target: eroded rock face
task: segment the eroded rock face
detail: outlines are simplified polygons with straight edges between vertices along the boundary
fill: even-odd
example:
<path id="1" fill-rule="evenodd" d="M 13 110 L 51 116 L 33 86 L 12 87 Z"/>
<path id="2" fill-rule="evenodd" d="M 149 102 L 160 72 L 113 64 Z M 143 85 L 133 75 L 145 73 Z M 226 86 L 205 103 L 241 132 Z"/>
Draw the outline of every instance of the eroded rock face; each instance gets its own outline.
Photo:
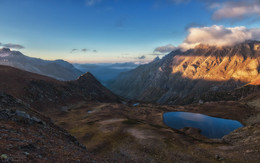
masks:
<path id="1" fill-rule="evenodd" d="M 195 98 L 205 93 L 210 92 L 229 91 L 242 86 L 248 83 L 254 82 L 260 75 L 260 49 L 259 51 L 260 41 L 249 41 L 232 47 L 219 47 L 203 45 L 200 45 L 193 49 L 183 52 L 179 50 L 174 51 L 160 60 L 156 60 L 146 65 L 140 66 L 134 70 L 121 74 L 113 83 L 109 85 L 110 89 L 119 95 L 130 98 L 135 99 L 152 102 L 156 101 L 156 102 L 161 104 L 166 103 L 172 103 L 177 104 L 188 96 Z"/>

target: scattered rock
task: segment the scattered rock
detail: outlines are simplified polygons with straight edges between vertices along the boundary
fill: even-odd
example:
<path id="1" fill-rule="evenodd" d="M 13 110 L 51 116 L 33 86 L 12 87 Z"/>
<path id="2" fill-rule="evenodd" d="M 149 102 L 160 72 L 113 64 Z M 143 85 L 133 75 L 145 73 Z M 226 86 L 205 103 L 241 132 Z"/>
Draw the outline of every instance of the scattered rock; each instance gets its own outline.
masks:
<path id="1" fill-rule="evenodd" d="M 1 160 L 7 161 L 8 160 L 8 156 L 6 154 L 2 154 L 1 156 Z"/>
<path id="2" fill-rule="evenodd" d="M 16 115 L 20 117 L 27 118 L 25 119 L 30 119 L 30 115 L 29 115 L 23 111 L 17 110 L 16 111 Z"/>
<path id="3" fill-rule="evenodd" d="M 223 161 L 224 159 L 218 155 L 215 155 L 215 159 L 219 161 Z"/>
<path id="4" fill-rule="evenodd" d="M 202 104 L 205 102 L 203 100 L 198 100 L 200 101 L 197 103 Z"/>
<path id="5" fill-rule="evenodd" d="M 201 129 L 197 128 L 188 127 L 184 127 L 184 128 L 180 130 L 189 135 L 200 135 L 201 133 Z"/>
<path id="6" fill-rule="evenodd" d="M 135 107 L 137 106 L 140 105 L 140 103 L 136 103 L 132 105 Z"/>

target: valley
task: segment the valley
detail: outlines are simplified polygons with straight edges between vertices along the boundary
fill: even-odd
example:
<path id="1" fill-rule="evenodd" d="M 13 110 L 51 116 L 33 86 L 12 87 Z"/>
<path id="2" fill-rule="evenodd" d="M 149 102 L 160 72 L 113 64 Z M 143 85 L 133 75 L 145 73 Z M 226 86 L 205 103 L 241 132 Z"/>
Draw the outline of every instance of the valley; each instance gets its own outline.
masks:
<path id="1" fill-rule="evenodd" d="M 184 75 L 190 72 L 189 68 L 181 75 L 172 72 L 176 57 L 176 51 L 171 53 L 164 58 L 155 60 L 149 64 L 141 65 L 133 70 L 122 73 L 114 83 L 120 83 L 120 91 L 134 95 L 135 91 L 145 90 L 138 98 L 117 94 L 106 88 L 90 72 L 80 75 L 76 80 L 62 81 L 42 75 L 3 65 L 0 66 L 0 93 L 0 116 L 1 128 L 0 132 L 1 156 L 1 161 L 40 161 L 53 162 L 57 161 L 104 162 L 199 162 L 248 162 L 257 163 L 260 159 L 260 87 L 258 83 L 257 63 L 258 58 L 251 55 L 259 55 L 258 51 L 253 51 L 248 58 L 242 61 L 246 68 L 251 65 L 248 60 L 254 61 L 256 66 L 239 76 L 240 80 L 235 80 L 233 77 L 226 81 L 211 81 L 197 78 L 202 74 L 196 76 L 192 79 L 187 79 Z M 211 139 L 202 135 L 200 128 L 185 127 L 180 129 L 171 128 L 164 124 L 163 115 L 169 112 L 179 112 L 198 113 L 206 115 L 240 122 L 243 126 L 218 139 Z M 161 103 L 156 99 L 163 94 L 165 89 L 172 90 L 175 95 L 166 93 L 168 99 L 174 99 L 174 102 Z M 255 42 L 250 42 L 238 46 L 241 51 L 241 46 L 245 48 L 254 47 Z M 220 69 L 227 62 L 223 61 L 215 65 Z M 203 73 L 205 69 L 197 67 L 197 73 Z M 162 84 L 164 80 L 168 80 L 171 85 Z M 158 73 L 156 65 L 161 65 Z M 169 58 L 173 59 L 169 67 Z M 173 73 L 169 78 L 165 76 Z M 132 84 L 130 88 L 122 88 L 128 86 Z M 131 79 L 132 75 L 138 78 Z M 143 82 L 147 84 L 144 88 Z M 176 100 L 176 96 L 180 95 Z"/>
<path id="2" fill-rule="evenodd" d="M 260 0 L 58 0 L 0 0 L 0 163 L 151 163 L 260 163 Z"/>
<path id="3" fill-rule="evenodd" d="M 254 105 L 248 106 L 248 104 L 260 99 L 258 98 L 248 103 L 242 102 L 213 102 L 200 105 L 174 106 L 159 106 L 148 104 L 142 104 L 136 107 L 130 105 L 116 104 L 92 104 L 86 103 L 62 113 L 52 113 L 51 116 L 55 123 L 66 129 L 82 143 L 86 145 L 87 149 L 97 157 L 109 157 L 113 160 L 123 160 L 123 162 L 133 161 L 136 162 L 189 162 L 191 159 L 194 162 L 217 162 L 221 161 L 230 162 L 258 162 L 259 158 L 259 143 L 260 139 L 259 120 L 256 116 L 260 113 Z M 201 135 L 198 131 L 191 128 L 187 128 L 179 130 L 172 129 L 163 124 L 163 113 L 171 111 L 180 111 L 197 113 L 201 113 L 212 116 L 230 119 L 234 119 L 242 122 L 245 126 L 226 136 L 221 139 L 209 139 Z M 257 118 L 257 122 L 251 120 Z"/>

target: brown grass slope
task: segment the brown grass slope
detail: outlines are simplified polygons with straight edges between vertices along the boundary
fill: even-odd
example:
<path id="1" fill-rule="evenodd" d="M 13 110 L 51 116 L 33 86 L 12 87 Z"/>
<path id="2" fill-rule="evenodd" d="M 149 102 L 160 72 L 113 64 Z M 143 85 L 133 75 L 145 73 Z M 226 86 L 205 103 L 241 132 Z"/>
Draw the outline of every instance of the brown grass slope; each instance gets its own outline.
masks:
<path id="1" fill-rule="evenodd" d="M 89 73 L 84 74 L 74 81 L 60 81 L 44 76 L 28 72 L 14 68 L 6 66 L 0 66 L 0 91 L 5 92 L 15 97 L 20 99 L 36 108 L 40 110 L 54 107 L 56 108 L 63 107 L 65 110 L 67 105 L 72 105 L 73 103 L 77 103 L 81 101 L 102 102 L 118 102 L 119 98 L 110 91 L 103 86 L 100 82 L 96 80 L 94 76 Z"/>

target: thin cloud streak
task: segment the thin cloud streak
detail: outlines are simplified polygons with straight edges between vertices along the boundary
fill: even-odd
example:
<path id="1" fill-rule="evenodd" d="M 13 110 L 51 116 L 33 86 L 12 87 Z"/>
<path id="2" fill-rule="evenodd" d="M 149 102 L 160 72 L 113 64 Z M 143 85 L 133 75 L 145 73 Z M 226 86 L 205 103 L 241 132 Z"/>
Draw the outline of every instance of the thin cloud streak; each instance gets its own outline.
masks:
<path id="1" fill-rule="evenodd" d="M 79 51 L 80 53 L 80 51 L 84 53 L 88 52 L 89 51 L 95 53 L 99 52 L 98 51 L 94 49 L 95 50 L 88 49 L 86 48 L 78 49 L 75 48 L 71 50 L 70 53 L 73 53 Z"/>
<path id="2" fill-rule="evenodd" d="M 137 58 L 140 60 L 142 60 L 146 58 L 147 57 L 143 55 Z"/>
<path id="3" fill-rule="evenodd" d="M 176 47 L 174 45 L 170 44 L 167 45 L 163 46 L 162 46 L 155 48 L 154 53 L 159 53 L 157 52 L 162 53 L 164 53 L 162 54 L 168 53 L 174 50 L 176 50 Z"/>
<path id="4" fill-rule="evenodd" d="M 76 49 L 72 49 L 70 53 L 72 53 L 78 50 Z"/>
<path id="5" fill-rule="evenodd" d="M 90 51 L 88 49 L 84 48 L 80 50 L 83 52 L 85 52 Z"/>
<path id="6" fill-rule="evenodd" d="M 4 48 L 17 49 L 24 49 L 25 47 L 21 45 L 17 44 L 10 43 L 6 44 L 4 44 L 0 43 L 0 46 L 3 46 Z"/>

